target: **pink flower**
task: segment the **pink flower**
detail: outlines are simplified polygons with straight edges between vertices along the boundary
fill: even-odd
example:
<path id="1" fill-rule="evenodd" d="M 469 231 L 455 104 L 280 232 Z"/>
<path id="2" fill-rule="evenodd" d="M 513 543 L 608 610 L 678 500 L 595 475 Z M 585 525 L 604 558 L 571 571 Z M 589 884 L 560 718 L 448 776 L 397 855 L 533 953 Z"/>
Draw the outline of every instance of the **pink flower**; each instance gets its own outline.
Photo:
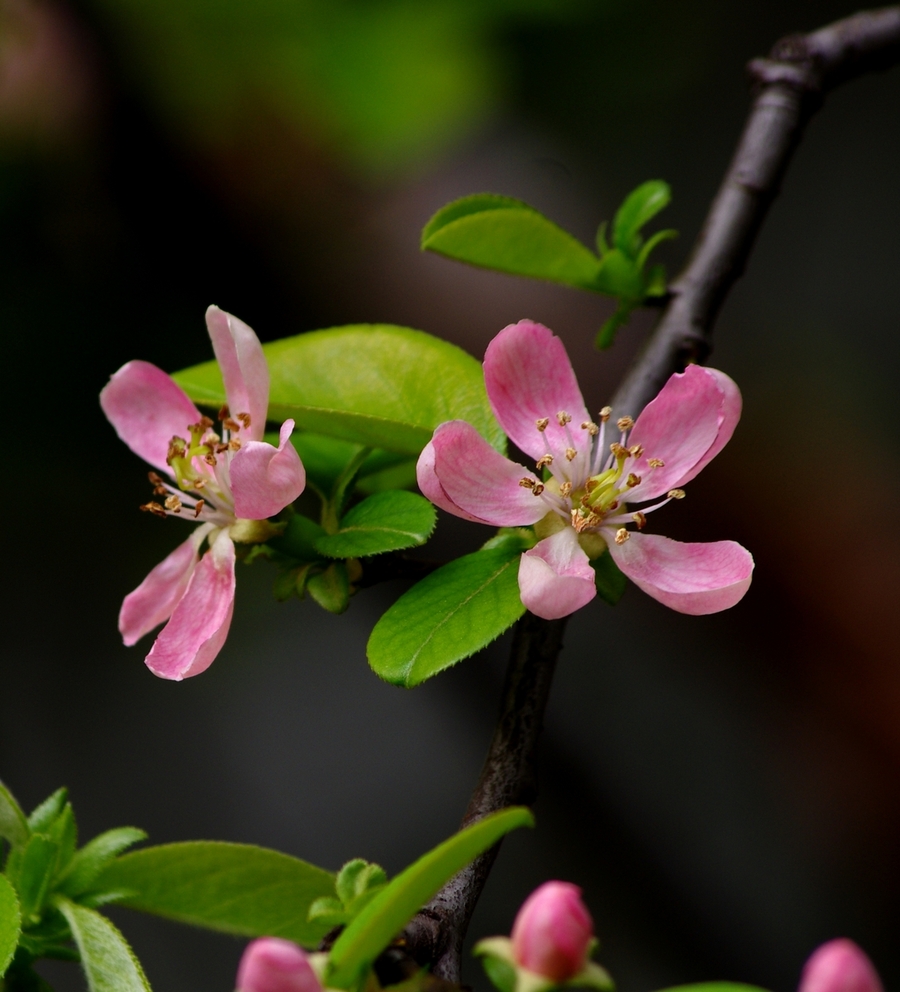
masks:
<path id="1" fill-rule="evenodd" d="M 582 891 L 572 883 L 550 881 L 543 884 L 530 895 L 517 914 L 511 934 L 512 954 L 516 964 L 536 974 L 560 983 L 568 981 L 583 972 L 588 962 L 588 955 L 594 940 L 592 920 L 580 897 Z"/>
<path id="2" fill-rule="evenodd" d="M 722 372 L 694 365 L 671 378 L 638 418 L 620 417 L 612 444 L 608 444 L 609 407 L 600 412 L 599 425 L 589 417 L 563 343 L 546 327 L 526 319 L 501 331 L 488 346 L 484 362 L 486 391 L 497 419 L 515 445 L 536 461 L 537 475 L 499 454 L 464 420 L 440 424 L 419 458 L 417 473 L 420 490 L 436 505 L 463 518 L 501 527 L 534 525 L 539 542 L 521 557 L 518 578 L 522 601 L 530 611 L 548 620 L 565 616 L 587 604 L 597 594 L 590 560 L 608 550 L 619 569 L 648 594 L 676 611 L 697 615 L 717 612 L 737 604 L 750 586 L 753 557 L 736 542 L 684 543 L 642 532 L 648 514 L 684 494 L 682 489 L 728 442 L 740 416 L 741 400 L 737 385 Z M 545 482 L 540 470 L 550 472 Z"/>
<path id="3" fill-rule="evenodd" d="M 148 362 L 131 361 L 116 372 L 100 394 L 101 407 L 121 439 L 137 454 L 170 478 L 150 472 L 154 493 L 166 499 L 141 507 L 159 516 L 178 516 L 200 522 L 190 537 L 150 572 L 143 583 L 125 598 L 119 616 L 119 629 L 127 646 L 167 620 L 145 661 L 157 676 L 177 680 L 201 673 L 212 663 L 226 639 L 232 616 L 235 584 L 235 541 L 263 541 L 270 531 L 264 522 L 298 497 L 305 487 L 305 470 L 289 438 L 295 424 L 290 419 L 281 426 L 278 448 L 262 441 L 268 404 L 269 373 L 261 346 L 251 327 L 212 305 L 206 315 L 208 329 L 223 376 L 228 406 L 221 411 L 222 433 L 213 432 L 213 421 L 202 415 L 181 388 L 164 372 Z"/>
<path id="4" fill-rule="evenodd" d="M 819 947 L 807 961 L 801 977 L 799 992 L 882 992 L 882 984 L 871 962 L 862 950 L 850 939 L 835 939 Z"/>
<path id="5" fill-rule="evenodd" d="M 300 947 L 286 940 L 272 937 L 264 937 L 251 942 L 245 950 L 240 962 L 237 977 L 237 992 L 322 992 L 322 986 L 305 953 Z"/>

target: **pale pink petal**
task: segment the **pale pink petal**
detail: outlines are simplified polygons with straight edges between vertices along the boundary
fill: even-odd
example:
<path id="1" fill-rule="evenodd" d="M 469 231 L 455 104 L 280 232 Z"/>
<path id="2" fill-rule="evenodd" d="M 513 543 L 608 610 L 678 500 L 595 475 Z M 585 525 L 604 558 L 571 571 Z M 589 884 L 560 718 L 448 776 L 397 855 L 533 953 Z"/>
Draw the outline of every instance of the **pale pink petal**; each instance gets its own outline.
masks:
<path id="1" fill-rule="evenodd" d="M 188 426 L 199 422 L 202 416 L 194 404 L 170 376 L 151 363 L 135 360 L 121 367 L 111 378 L 100 394 L 100 403 L 104 413 L 120 437 L 133 452 L 158 469 L 170 472 L 166 459 L 172 436 L 188 439 Z"/>
<path id="2" fill-rule="evenodd" d="M 246 519 L 264 519 L 274 515 L 297 498 L 303 491 L 306 479 L 304 466 L 290 439 L 294 424 L 293 420 L 287 420 L 281 427 L 278 449 L 265 442 L 246 441 L 234 455 L 230 464 L 230 479 L 236 517 Z"/>
<path id="3" fill-rule="evenodd" d="M 721 426 L 726 427 L 726 394 L 719 380 L 727 380 L 735 390 L 728 393 L 729 403 L 728 429 L 732 432 L 741 408 L 738 390 L 728 377 L 697 365 L 689 365 L 684 373 L 673 374 L 659 393 L 647 406 L 638 418 L 628 440 L 628 446 L 641 445 L 645 452 L 637 459 L 630 459 L 626 467 L 643 479 L 628 496 L 629 502 L 637 502 L 655 498 L 693 478 L 713 455 L 708 454 L 717 442 Z M 661 459 L 665 466 L 654 468 L 649 465 L 649 459 Z M 735 393 L 737 397 L 736 417 L 733 406 Z M 729 432 L 716 451 L 728 440 Z M 618 417 L 628 411 L 614 411 Z"/>
<path id="4" fill-rule="evenodd" d="M 734 541 L 724 541 L 709 543 L 682 543 L 661 536 L 631 532 L 630 538 L 620 545 L 616 545 L 611 531 L 606 535 L 610 551 L 616 564 L 627 577 L 646 593 L 665 605 L 679 612 L 694 615 L 710 614 L 732 607 L 743 597 L 750 585 L 754 563 L 750 553 Z"/>
<path id="5" fill-rule="evenodd" d="M 511 933 L 512 952 L 516 963 L 527 970 L 558 983 L 567 982 L 584 970 L 594 938 L 592 918 L 581 899 L 581 889 L 570 883 L 558 881 L 548 881 L 535 890 L 522 905 L 515 919 Z"/>
<path id="6" fill-rule="evenodd" d="M 474 522 L 483 523 L 488 523 L 478 518 L 456 506 L 443 489 L 434 471 L 435 455 L 433 443 L 429 442 L 422 451 L 417 463 L 417 481 L 422 494 L 438 507 L 457 516 Z"/>
<path id="7" fill-rule="evenodd" d="M 125 597 L 119 615 L 119 629 L 126 647 L 133 645 L 144 635 L 169 618 L 184 593 L 198 560 L 198 549 L 212 525 L 204 524 L 194 530 L 191 536 L 155 567 L 151 571 L 140 585 Z"/>
<path id="8" fill-rule="evenodd" d="M 322 992 L 322 986 L 304 951 L 295 944 L 281 938 L 263 937 L 254 941 L 247 946 L 239 964 L 236 983 L 236 992 Z"/>
<path id="9" fill-rule="evenodd" d="M 167 624 L 160 633 L 146 659 L 146 665 L 159 677 L 178 681 L 204 671 L 212 662 L 225 642 L 232 618 L 235 583 L 235 552 L 233 542 L 226 531 L 220 531 L 212 546 L 200 560 L 181 599 Z"/>
<path id="10" fill-rule="evenodd" d="M 738 386 L 727 374 L 712 368 L 705 368 L 706 372 L 714 376 L 722 394 L 722 400 L 719 412 L 718 432 L 715 440 L 705 454 L 694 467 L 677 485 L 682 485 L 694 477 L 718 454 L 731 438 L 740 418 L 742 409 L 742 398 Z"/>
<path id="11" fill-rule="evenodd" d="M 872 963 L 863 951 L 850 939 L 838 938 L 819 947 L 810 957 L 804 967 L 798 992 L 883 992 L 882 983 Z"/>
<path id="12" fill-rule="evenodd" d="M 595 575 L 587 556 L 579 544 L 575 530 L 568 526 L 542 541 L 521 556 L 518 577 L 521 599 L 528 610 L 538 616 L 548 620 L 564 617 L 583 607 L 596 596 Z"/>
<path id="13" fill-rule="evenodd" d="M 537 483 L 536 477 L 524 468 L 501 455 L 470 425 L 463 421 L 450 421 L 439 426 L 433 435 L 434 473 L 451 505 L 462 510 L 472 518 L 496 526 L 522 526 L 535 523 L 549 512 L 548 504 L 518 483 L 525 477 Z"/>
<path id="14" fill-rule="evenodd" d="M 590 419 L 563 343 L 547 328 L 528 319 L 504 328 L 489 344 L 484 359 L 485 384 L 491 405 L 502 428 L 518 447 L 536 460 L 549 452 L 559 455 L 570 445 L 566 432 L 557 422 L 556 415 L 563 410 L 572 417 L 571 432 L 577 442 L 583 440 L 586 446 L 588 435 L 579 426 Z M 536 429 L 535 421 L 549 417 L 549 425 L 543 434 Z"/>
<path id="15" fill-rule="evenodd" d="M 254 331 L 239 319 L 215 306 L 209 306 L 206 315 L 207 325 L 214 351 L 222 373 L 228 406 L 233 417 L 240 413 L 249 413 L 251 420 L 249 435 L 251 440 L 261 441 L 265 431 L 269 392 L 269 371 L 261 345 Z"/>

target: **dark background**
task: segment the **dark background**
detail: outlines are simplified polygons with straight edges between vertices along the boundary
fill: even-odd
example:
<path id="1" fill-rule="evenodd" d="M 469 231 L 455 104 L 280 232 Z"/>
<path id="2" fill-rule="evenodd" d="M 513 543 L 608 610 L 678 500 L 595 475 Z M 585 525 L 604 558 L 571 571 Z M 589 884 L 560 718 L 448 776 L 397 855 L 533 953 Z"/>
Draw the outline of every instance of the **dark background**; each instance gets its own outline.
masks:
<path id="1" fill-rule="evenodd" d="M 665 177 L 676 199 L 660 220 L 683 234 L 661 254 L 677 269 L 729 159 L 749 103 L 742 66 L 787 32 L 815 28 L 854 9 L 832 2 L 496 0 L 217 0 L 0 0 L 0 290 L 5 458 L 0 776 L 29 808 L 62 783 L 70 787 L 84 838 L 118 824 L 142 825 L 155 842 L 211 837 L 270 845 L 333 869 L 354 855 L 380 861 L 392 873 L 455 829 L 491 734 L 507 640 L 411 693 L 381 684 L 365 665 L 365 638 L 397 587 L 363 591 L 340 619 L 307 602 L 274 603 L 269 566 L 240 567 L 235 621 L 226 647 L 207 674 L 179 685 L 156 680 L 141 664 L 145 645 L 125 650 L 114 626 L 121 598 L 181 539 L 181 528 L 136 512 L 147 496 L 145 469 L 115 438 L 95 400 L 109 373 L 136 356 L 172 370 L 210 357 L 202 312 L 212 301 L 241 316 L 266 340 L 343 322 L 394 321 L 450 338 L 479 356 L 498 329 L 525 316 L 547 323 L 565 339 L 591 408 L 603 404 L 652 323 L 641 314 L 609 354 L 596 355 L 590 341 L 611 307 L 606 299 L 466 268 L 418 251 L 418 231 L 434 210 L 455 196 L 487 190 L 524 198 L 587 241 L 633 185 Z M 476 936 L 507 931 L 521 898 L 552 876 L 582 884 L 603 944 L 600 957 L 626 992 L 722 977 L 790 992 L 805 958 L 820 941 L 850 935 L 871 953 L 888 987 L 900 981 L 900 650 L 898 644 L 900 421 L 897 410 L 900 70 L 836 91 L 809 129 L 742 281 L 720 317 L 714 361 L 743 388 L 746 412 L 733 443 L 655 524 L 679 539 L 737 539 L 756 554 L 756 581 L 744 601 L 728 613 L 700 619 L 670 613 L 632 587 L 615 611 L 597 601 L 572 618 L 547 719 L 537 831 L 508 840 L 472 929 Z M 241 942 L 116 910 L 158 991 L 231 990 Z M 442 519 L 437 546 L 486 536 Z M 84 987 L 74 967 L 47 968 L 61 992 Z"/>

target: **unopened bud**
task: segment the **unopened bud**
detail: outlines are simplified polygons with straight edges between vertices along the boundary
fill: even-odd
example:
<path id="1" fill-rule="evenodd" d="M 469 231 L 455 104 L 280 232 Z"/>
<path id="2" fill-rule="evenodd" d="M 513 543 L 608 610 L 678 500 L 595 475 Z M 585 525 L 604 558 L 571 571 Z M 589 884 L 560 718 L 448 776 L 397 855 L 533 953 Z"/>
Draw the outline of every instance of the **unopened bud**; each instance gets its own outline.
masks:
<path id="1" fill-rule="evenodd" d="M 305 953 L 301 948 L 287 940 L 271 937 L 264 937 L 251 942 L 245 950 L 239 965 L 237 977 L 237 992 L 322 992 L 322 986 Z"/>
<path id="2" fill-rule="evenodd" d="M 557 881 L 546 882 L 532 893 L 521 907 L 513 925 L 511 937 L 513 955 L 517 965 L 560 984 L 583 972 L 593 939 L 593 922 L 580 897 L 581 890 L 573 884 Z"/>
<path id="3" fill-rule="evenodd" d="M 851 940 L 842 938 L 833 940 L 819 947 L 811 956 L 804 967 L 798 992 L 884 992 L 878 975 L 866 954 Z"/>

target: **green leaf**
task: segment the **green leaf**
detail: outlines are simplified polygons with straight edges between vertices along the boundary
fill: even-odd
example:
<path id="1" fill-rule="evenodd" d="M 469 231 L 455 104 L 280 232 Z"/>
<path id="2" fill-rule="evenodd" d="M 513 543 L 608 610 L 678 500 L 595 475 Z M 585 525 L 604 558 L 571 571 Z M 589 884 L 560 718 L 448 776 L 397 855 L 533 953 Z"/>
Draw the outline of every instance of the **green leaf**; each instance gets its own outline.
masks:
<path id="1" fill-rule="evenodd" d="M 35 832 L 46 832 L 54 821 L 62 812 L 67 800 L 68 792 L 66 788 L 60 788 L 33 810 L 28 819 L 31 830 Z"/>
<path id="2" fill-rule="evenodd" d="M 766 992 L 759 987 L 746 984 L 723 981 L 713 981 L 685 985 L 668 988 L 660 992 Z"/>
<path id="3" fill-rule="evenodd" d="M 435 214 L 423 230 L 421 247 L 469 264 L 519 275 L 546 280 L 594 291 L 601 261 L 587 247 L 526 203 L 512 198 L 493 194 L 476 194 L 450 203 Z"/>
<path id="4" fill-rule="evenodd" d="M 595 582 L 598 594 L 601 598 L 611 605 L 616 605 L 621 598 L 627 588 L 628 580 L 615 563 L 610 553 L 606 551 L 599 557 L 591 561 L 595 574 Z"/>
<path id="5" fill-rule="evenodd" d="M 18 846 L 24 844 L 30 835 L 30 829 L 24 813 L 12 795 L 2 782 L 0 782 L 0 838 L 7 840 L 10 844 Z"/>
<path id="6" fill-rule="evenodd" d="M 70 862 L 74 854 L 77 841 L 77 827 L 71 803 L 67 802 L 62 811 L 49 828 L 48 835 L 58 846 L 58 851 L 54 874 L 58 875 Z"/>
<path id="7" fill-rule="evenodd" d="M 272 850 L 244 844 L 196 841 L 150 847 L 121 856 L 99 876 L 97 887 L 112 890 L 131 890 L 120 904 L 190 924 L 247 937 L 271 935 L 287 938 L 307 947 L 314 947 L 329 929 L 306 918 L 314 899 L 334 894 L 334 875 L 300 860 Z"/>
<path id="8" fill-rule="evenodd" d="M 372 495 L 351 509 L 341 520 L 337 533 L 320 537 L 315 542 L 316 551 L 333 558 L 363 557 L 425 544 L 436 524 L 436 511 L 431 503 L 418 494 L 402 491 L 390 491 Z"/>
<path id="9" fill-rule="evenodd" d="M 343 613 L 349 607 L 350 587 L 346 564 L 342 561 L 336 561 L 331 564 L 321 573 L 311 576 L 307 581 L 306 588 L 312 598 L 323 608 L 335 614 Z"/>
<path id="10" fill-rule="evenodd" d="M 534 826 L 531 812 L 522 807 L 512 807 L 486 817 L 452 837 L 422 857 L 398 875 L 379 892 L 339 936 L 330 953 L 326 984 L 331 987 L 351 989 L 357 986 L 374 960 L 418 910 L 440 889 L 443 884 L 480 854 L 490 848 L 512 829 L 524 826 Z"/>
<path id="11" fill-rule="evenodd" d="M 387 876 L 383 868 L 376 863 L 370 863 L 362 859 L 354 859 L 342 866 L 335 883 L 335 890 L 344 907 L 350 907 L 353 902 L 372 888 L 379 888 L 387 883 Z"/>
<path id="12" fill-rule="evenodd" d="M 461 418 L 473 424 L 497 450 L 505 450 L 505 438 L 488 404 L 480 363 L 460 349 L 423 332 L 392 325 L 353 325 L 303 334 L 264 345 L 271 376 L 269 418 L 277 422 L 292 417 L 303 430 L 408 455 L 418 455 L 440 422 Z M 175 379 L 197 403 L 215 407 L 225 401 L 221 375 L 215 361 L 175 373 Z"/>
<path id="13" fill-rule="evenodd" d="M 280 553 L 301 562 L 315 562 L 321 560 L 322 556 L 316 551 L 315 542 L 326 533 L 322 527 L 309 518 L 299 513 L 290 517 L 282 534 L 268 541 L 268 545 Z"/>
<path id="14" fill-rule="evenodd" d="M 150 992 L 150 986 L 138 960 L 120 932 L 110 921 L 97 912 L 64 899 L 58 899 L 58 906 L 68 923 L 80 954 L 82 964 L 91 992 Z"/>
<path id="15" fill-rule="evenodd" d="M 148 837 L 144 831 L 134 827 L 120 827 L 105 832 L 90 841 L 76 853 L 62 877 L 58 886 L 59 891 L 68 896 L 75 897 L 87 892 L 93 885 L 97 877 L 115 858 L 129 847 Z"/>
<path id="16" fill-rule="evenodd" d="M 21 859 L 17 859 L 16 868 L 16 876 L 9 878 L 17 888 L 23 920 L 30 921 L 38 915 L 42 907 L 54 872 L 59 845 L 44 834 L 32 834 L 24 848 Z"/>
<path id="17" fill-rule="evenodd" d="M 379 676 L 392 683 L 408 687 L 417 685 L 460 660 L 476 652 L 500 635 L 524 613 L 517 582 L 519 549 L 503 547 L 461 557 L 438 569 L 405 593 L 378 621 L 369 639 L 367 650 L 370 665 Z"/>
<path id="18" fill-rule="evenodd" d="M 628 256 L 635 257 L 639 249 L 641 241 L 640 229 L 671 202 L 671 190 L 667 182 L 655 180 L 643 183 L 630 193 L 617 211 L 613 223 L 613 244 Z"/>
<path id="19" fill-rule="evenodd" d="M 21 916 L 18 899 L 14 888 L 4 875 L 0 875 L 0 978 L 4 974 L 12 958 L 18 944 L 21 927 Z"/>

